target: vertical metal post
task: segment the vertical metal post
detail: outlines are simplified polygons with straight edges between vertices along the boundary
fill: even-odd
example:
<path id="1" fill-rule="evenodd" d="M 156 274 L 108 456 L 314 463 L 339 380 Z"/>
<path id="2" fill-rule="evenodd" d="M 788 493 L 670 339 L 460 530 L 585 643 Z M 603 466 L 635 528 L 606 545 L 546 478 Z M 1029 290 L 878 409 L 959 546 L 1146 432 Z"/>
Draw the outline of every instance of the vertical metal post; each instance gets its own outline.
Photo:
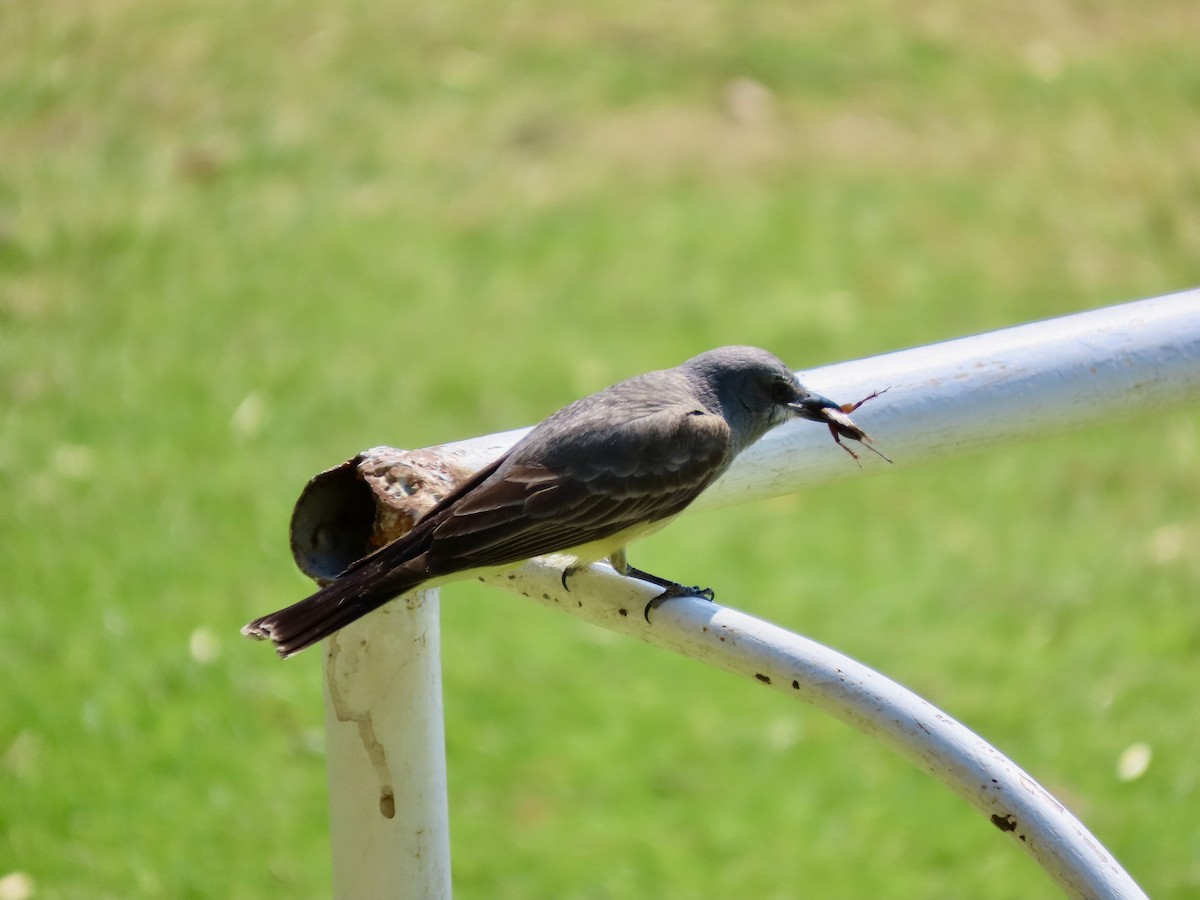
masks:
<path id="1" fill-rule="evenodd" d="M 431 900 L 451 897 L 448 813 L 440 657 L 438 591 L 429 589 L 388 605 L 328 639 L 325 664 L 326 730 L 334 897 L 352 900 Z"/>
<path id="2" fill-rule="evenodd" d="M 355 900 L 438 900 L 451 897 L 449 832 L 440 652 L 439 593 L 431 588 L 404 596 L 334 634 L 325 644 L 326 739 L 334 897 Z M 365 452 L 313 478 L 298 499 L 291 522 L 291 550 L 300 569 L 323 585 L 368 551 L 397 538 L 468 473 L 433 452 L 384 450 Z"/>

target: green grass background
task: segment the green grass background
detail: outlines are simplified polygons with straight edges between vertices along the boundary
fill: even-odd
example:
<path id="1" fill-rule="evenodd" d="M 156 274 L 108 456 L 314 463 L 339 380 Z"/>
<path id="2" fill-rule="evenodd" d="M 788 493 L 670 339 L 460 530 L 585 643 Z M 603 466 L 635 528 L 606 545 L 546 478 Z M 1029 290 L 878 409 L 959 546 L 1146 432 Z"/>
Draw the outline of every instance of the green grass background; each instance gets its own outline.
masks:
<path id="1" fill-rule="evenodd" d="M 319 655 L 283 662 L 238 635 L 239 625 L 308 591 L 286 548 L 287 515 L 306 477 L 368 445 L 418 446 L 529 424 L 582 393 L 726 342 L 760 343 L 801 369 L 1200 284 L 1200 7 L 1193 0 L 933 3 L 605 0 L 595 3 L 180 2 L 11 0 L 0 7 L 0 875 L 24 872 L 37 898 L 326 897 L 329 885 Z M 841 649 L 911 686 L 997 744 L 1071 806 L 1154 897 L 1200 897 L 1200 416 L 1195 408 L 1164 411 L 1040 443 L 848 481 L 768 503 L 687 517 L 634 551 L 638 565 L 716 587 L 725 600 Z M 1052 897 L 1057 893 L 1035 865 L 963 802 L 868 738 L 773 693 L 474 585 L 445 591 L 443 622 L 454 876 L 459 898 L 808 897 Z M 1154 754 L 1140 779 L 1119 779 L 1116 760 L 1137 741 Z"/>

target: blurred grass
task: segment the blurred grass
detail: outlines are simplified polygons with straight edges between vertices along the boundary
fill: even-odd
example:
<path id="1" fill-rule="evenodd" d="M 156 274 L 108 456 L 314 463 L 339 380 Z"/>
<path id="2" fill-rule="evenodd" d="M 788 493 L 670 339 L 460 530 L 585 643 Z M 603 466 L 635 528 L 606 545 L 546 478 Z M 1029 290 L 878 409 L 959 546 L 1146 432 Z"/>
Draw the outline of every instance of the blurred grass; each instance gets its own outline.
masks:
<path id="1" fill-rule="evenodd" d="M 308 475 L 373 443 L 415 446 L 528 424 L 578 395 L 724 342 L 761 343 L 802 368 L 1200 284 L 1200 65 L 1194 49 L 1200 11 L 1193 3 L 925 4 L 647 3 L 396 6 L 370 2 L 48 4 L 17 0 L 0 8 L 0 565 L 4 575 L 0 662 L 0 872 L 27 872 L 39 898 L 325 896 L 329 891 L 318 657 L 283 664 L 236 634 L 241 622 L 307 591 L 285 548 L 289 507 Z M 1200 720 L 1194 714 L 1200 634 L 1200 414 L 1191 409 L 682 521 L 637 550 L 639 565 L 715 586 L 727 600 L 844 650 L 910 685 L 996 743 L 1070 804 L 1154 897 L 1200 896 Z M 1038 869 L 962 803 L 894 756 L 811 709 L 469 585 L 443 603 L 455 883 L 460 897 L 806 896 L 1053 897 Z M 1154 752 L 1143 777 L 1121 781 L 1116 760 L 1135 741 Z"/>

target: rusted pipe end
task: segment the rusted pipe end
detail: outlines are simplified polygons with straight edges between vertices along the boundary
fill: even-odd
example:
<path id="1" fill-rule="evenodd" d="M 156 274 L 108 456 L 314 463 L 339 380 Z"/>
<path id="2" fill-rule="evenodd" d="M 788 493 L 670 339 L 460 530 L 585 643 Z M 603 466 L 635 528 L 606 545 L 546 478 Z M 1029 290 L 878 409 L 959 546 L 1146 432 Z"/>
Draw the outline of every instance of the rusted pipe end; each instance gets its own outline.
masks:
<path id="1" fill-rule="evenodd" d="M 290 542 L 295 561 L 300 570 L 323 586 L 333 580 L 353 562 L 406 533 L 421 516 L 471 474 L 471 469 L 449 462 L 445 451 L 439 447 L 410 451 L 377 446 L 313 477 L 301 492 L 293 511 L 290 527 Z"/>

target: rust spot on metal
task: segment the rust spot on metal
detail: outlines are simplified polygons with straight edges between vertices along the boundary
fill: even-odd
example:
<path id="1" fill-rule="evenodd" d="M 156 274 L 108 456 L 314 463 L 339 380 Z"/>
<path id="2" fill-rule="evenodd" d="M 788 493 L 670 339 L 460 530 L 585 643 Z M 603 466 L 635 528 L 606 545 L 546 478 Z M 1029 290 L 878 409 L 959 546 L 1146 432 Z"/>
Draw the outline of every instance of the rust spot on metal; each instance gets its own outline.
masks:
<path id="1" fill-rule="evenodd" d="M 376 517 L 371 539 L 372 549 L 389 543 L 408 531 L 423 515 L 471 474 L 470 470 L 448 463 L 443 456 L 431 449 L 404 451 L 387 448 L 378 448 L 359 458 L 358 475 L 371 489 L 376 505 Z"/>
<path id="2" fill-rule="evenodd" d="M 1018 823 L 1015 817 L 1008 813 L 1003 817 L 997 814 L 993 814 L 990 818 L 993 825 L 1003 832 L 1013 832 L 1017 828 Z"/>
<path id="3" fill-rule="evenodd" d="M 390 788 L 385 788 L 381 793 L 379 803 L 381 814 L 388 819 L 394 818 L 395 812 L 395 800 L 393 792 Z"/>
<path id="4" fill-rule="evenodd" d="M 395 816 L 395 806 L 394 795 L 385 747 L 376 734 L 373 723 L 373 718 L 369 710 L 360 710 L 351 699 L 342 693 L 347 670 L 339 670 L 339 659 L 343 650 L 338 634 L 330 638 L 326 666 L 326 678 L 329 701 L 339 722 L 355 723 L 365 753 L 378 779 L 380 795 L 380 811 L 387 819 Z"/>

